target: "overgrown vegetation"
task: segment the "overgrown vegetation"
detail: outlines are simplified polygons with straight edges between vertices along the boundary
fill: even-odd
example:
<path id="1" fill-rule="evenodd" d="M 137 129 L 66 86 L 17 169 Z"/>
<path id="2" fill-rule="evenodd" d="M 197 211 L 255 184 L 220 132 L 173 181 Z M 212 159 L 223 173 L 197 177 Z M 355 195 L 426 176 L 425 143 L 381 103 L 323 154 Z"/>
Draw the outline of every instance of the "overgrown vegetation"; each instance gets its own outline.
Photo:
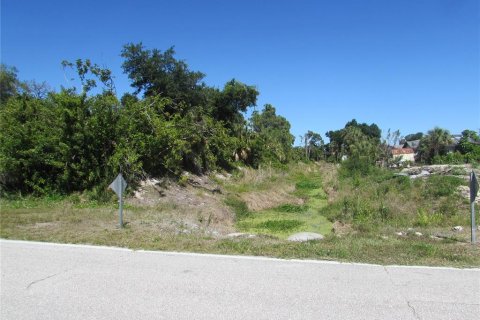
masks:
<path id="1" fill-rule="evenodd" d="M 177 59 L 173 47 L 164 51 L 147 49 L 141 43 L 124 45 L 121 55 L 124 59 L 122 66 L 135 92 L 117 97 L 114 78 L 110 70 L 101 67 L 87 59 L 73 62 L 62 61 L 66 73 L 73 68 L 81 87 L 62 88 L 59 93 L 51 90 L 46 83 L 26 82 L 18 79 L 16 69 L 2 64 L 0 70 L 0 185 L 2 194 L 13 193 L 43 195 L 89 191 L 95 200 L 106 200 L 105 187 L 118 172 L 122 171 L 132 187 L 147 176 L 180 176 L 183 171 L 202 174 L 218 169 L 229 170 L 241 164 L 255 168 L 264 166 L 279 167 L 300 159 L 306 161 L 325 159 L 335 162 L 348 158 L 344 165 L 364 174 L 376 163 L 388 164 L 391 157 L 388 146 L 400 138 L 398 130 L 382 142 L 380 128 L 375 124 L 359 123 L 354 119 L 348 122 L 343 129 L 327 131 L 330 142 L 325 144 L 320 134 L 309 130 L 301 139 L 304 146 L 293 148 L 294 139 L 287 119 L 277 114 L 275 107 L 267 103 L 261 111 L 254 111 L 250 119 L 245 119 L 245 112 L 255 106 L 259 92 L 255 87 L 233 79 L 227 82 L 222 89 L 207 86 L 203 81 L 205 74 L 191 70 L 185 61 Z M 452 149 L 452 137 L 447 130 L 436 128 L 425 134 L 408 135 L 409 138 L 421 138 L 418 155 L 421 161 L 429 163 L 480 163 L 480 138 L 474 130 L 464 130 L 458 144 Z"/>
<path id="2" fill-rule="evenodd" d="M 119 99 L 116 94 L 112 73 L 87 60 L 61 62 L 66 70 L 75 69 L 82 88 L 63 88 L 59 93 L 46 89 L 40 92 L 37 85 L 19 81 L 15 69 L 1 65 L 1 80 L 2 89 L 0 116 L 0 183 L 3 193 L 15 193 L 45 195 L 54 193 L 65 194 L 78 191 L 92 190 L 101 198 L 107 184 L 121 170 L 131 185 L 148 176 L 179 176 L 184 171 L 202 174 L 215 169 L 231 169 L 236 160 L 255 168 L 264 163 L 284 164 L 292 159 L 291 149 L 294 140 L 287 120 L 276 114 L 276 109 L 267 103 L 262 111 L 254 111 L 250 120 L 244 119 L 244 113 L 255 104 L 259 93 L 254 86 L 244 84 L 234 79 L 226 83 L 222 90 L 208 86 L 202 81 L 204 74 L 190 69 L 184 61 L 176 59 L 173 47 L 165 51 L 145 49 L 141 44 L 128 44 L 122 49 L 123 69 L 131 80 L 134 94 L 126 93 Z"/>
<path id="3" fill-rule="evenodd" d="M 438 176 L 434 175 L 424 179 L 413 180 L 404 176 L 397 176 L 388 170 L 373 167 L 368 170 L 371 174 L 360 173 L 348 166 L 342 166 L 336 188 L 337 192 L 333 194 L 329 205 L 323 209 L 322 213 L 330 219 L 351 225 L 359 231 L 382 233 L 391 228 L 403 229 L 416 226 L 425 227 L 441 226 L 449 228 L 454 225 L 468 225 L 468 202 L 456 192 L 458 186 L 468 184 L 465 180 L 457 177 L 447 176 Z"/>
<path id="4" fill-rule="evenodd" d="M 454 144 L 454 140 L 449 131 L 441 128 L 436 127 L 435 129 L 429 130 L 427 134 L 421 138 L 418 153 L 418 159 L 424 163 L 445 164 L 480 163 L 480 137 L 475 131 L 469 130 L 464 130 L 457 144 Z"/>
<path id="5" fill-rule="evenodd" d="M 467 181 L 455 176 L 435 176 L 412 180 L 384 167 L 396 165 L 391 152 L 392 146 L 419 139 L 418 160 L 424 163 L 471 163 L 474 168 L 480 164 L 480 138 L 475 131 L 464 130 L 456 145 L 452 135 L 445 129 L 435 128 L 424 134 L 416 133 L 401 139 L 399 131 L 389 132 L 383 141 L 379 126 L 350 120 L 343 129 L 327 131 L 329 142 L 325 144 L 320 134 L 309 130 L 301 138 L 302 146 L 293 147 L 294 138 L 287 119 L 277 114 L 275 107 L 267 103 L 261 111 L 253 111 L 249 120 L 244 117 L 256 104 L 259 93 L 256 87 L 231 79 L 221 89 L 205 85 L 203 72 L 191 70 L 185 61 L 177 59 L 173 47 L 164 51 L 147 49 L 141 44 L 125 44 L 121 53 L 124 60 L 122 65 L 134 91 L 117 97 L 113 74 L 87 59 L 61 63 L 67 72 L 73 68 L 81 87 L 63 88 L 57 93 L 45 84 L 18 80 L 16 69 L 2 64 L 0 70 L 0 173 L 1 237 L 37 240 L 115 245 L 152 249 L 184 249 L 210 252 L 256 254 L 301 258 L 312 257 L 373 262 L 463 265 L 479 265 L 478 248 L 462 246 L 465 237 L 444 233 L 454 225 L 468 225 L 468 203 L 455 191 Z M 152 208 L 127 204 L 125 208 L 134 214 L 124 230 L 115 230 L 115 197 L 105 189 L 119 171 L 123 172 L 132 191 L 148 177 L 174 177 L 182 188 L 189 187 L 188 172 L 203 175 L 217 171 L 232 173 L 231 179 L 219 182 L 225 190 L 219 211 L 226 212 L 225 219 L 240 231 L 254 234 L 256 238 L 231 240 L 205 232 L 212 222 L 213 216 L 179 209 L 176 204 L 165 204 Z M 290 234 L 301 231 L 318 232 L 327 237 L 321 242 L 294 244 L 283 242 Z M 192 233 L 186 222 L 177 217 L 183 215 L 198 215 L 199 230 Z M 394 232 L 411 228 L 421 232 L 423 237 L 415 238 L 411 231 L 396 237 Z M 427 238 L 440 232 L 443 240 Z M 460 169 L 449 174 L 461 176 L 466 173 Z M 222 210 L 227 206 L 233 211 Z"/>

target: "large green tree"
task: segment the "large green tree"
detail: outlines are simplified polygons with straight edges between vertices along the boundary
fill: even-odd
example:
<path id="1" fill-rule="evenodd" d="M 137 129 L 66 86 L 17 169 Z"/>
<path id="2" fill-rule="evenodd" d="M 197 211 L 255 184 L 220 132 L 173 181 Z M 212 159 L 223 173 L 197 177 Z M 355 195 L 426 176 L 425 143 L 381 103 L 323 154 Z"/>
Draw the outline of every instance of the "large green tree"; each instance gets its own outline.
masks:
<path id="1" fill-rule="evenodd" d="M 478 133 L 472 130 L 465 130 L 462 132 L 462 136 L 456 148 L 458 152 L 462 154 L 466 162 L 473 163 L 480 163 L 480 137 Z"/>
<path id="2" fill-rule="evenodd" d="M 319 160 L 324 154 L 324 142 L 320 134 L 310 130 L 301 137 L 304 144 L 304 148 L 305 160 Z"/>
<path id="3" fill-rule="evenodd" d="M 376 148 L 380 143 L 381 135 L 381 131 L 375 123 L 369 125 L 365 123 L 359 123 L 354 119 L 346 123 L 343 129 L 332 131 L 327 131 L 326 136 L 331 140 L 327 146 L 327 151 L 334 160 L 338 161 L 343 155 L 351 156 L 352 152 L 352 144 L 357 143 L 359 138 L 360 139 L 368 140 L 368 143 L 374 145 Z"/>
<path id="4" fill-rule="evenodd" d="M 462 132 L 462 136 L 457 147 L 457 150 L 463 154 L 467 154 L 467 153 L 471 152 L 476 145 L 480 144 L 480 137 L 477 132 L 476 132 L 472 130 L 465 130 L 463 131 Z"/>
<path id="5" fill-rule="evenodd" d="M 416 132 L 418 133 L 410 134 L 406 135 L 403 140 L 404 142 L 408 141 L 419 140 L 423 137 L 423 133 L 421 132 Z"/>
<path id="6" fill-rule="evenodd" d="M 205 105 L 205 98 L 203 94 L 204 83 L 202 81 L 205 75 L 200 72 L 191 70 L 185 61 L 176 59 L 174 47 L 171 47 L 163 52 L 157 49 L 146 49 L 142 43 L 135 44 L 131 43 L 124 46 L 121 55 L 125 59 L 122 65 L 123 70 L 132 81 L 131 85 L 135 90 L 135 94 L 143 93 L 145 97 L 159 95 L 170 98 L 174 105 L 181 102 L 185 103 L 192 106 Z M 166 110 L 172 113 L 175 112 L 175 108 L 171 106 Z"/>
<path id="7" fill-rule="evenodd" d="M 19 94 L 22 90 L 24 86 L 19 80 L 17 75 L 18 71 L 15 67 L 11 67 L 1 63 L 0 66 L 0 104 L 5 104 L 8 99 Z"/>
<path id="8" fill-rule="evenodd" d="M 251 124 L 253 132 L 255 138 L 253 142 L 253 153 L 257 159 L 256 163 L 267 162 L 274 162 L 285 163 L 289 161 L 291 156 L 293 141 L 294 143 L 294 137 L 290 132 L 290 124 L 287 119 L 276 114 L 276 110 L 271 104 L 266 104 L 261 112 L 254 111 L 251 118 Z"/>
<path id="9" fill-rule="evenodd" d="M 242 113 L 247 111 L 248 108 L 256 105 L 257 97 L 259 93 L 255 87 L 247 85 L 234 79 L 226 83 L 222 91 L 219 91 L 215 96 L 212 113 L 213 117 L 218 120 L 223 121 L 229 128 L 234 129 L 236 125 L 242 124 L 244 120 Z"/>

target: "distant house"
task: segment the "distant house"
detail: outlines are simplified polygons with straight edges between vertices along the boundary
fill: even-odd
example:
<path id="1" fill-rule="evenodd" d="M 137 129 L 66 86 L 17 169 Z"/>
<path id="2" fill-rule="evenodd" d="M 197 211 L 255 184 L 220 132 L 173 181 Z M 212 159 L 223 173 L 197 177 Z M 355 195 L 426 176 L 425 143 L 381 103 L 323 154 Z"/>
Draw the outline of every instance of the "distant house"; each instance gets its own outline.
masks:
<path id="1" fill-rule="evenodd" d="M 392 148 L 391 151 L 392 157 L 394 161 L 396 160 L 402 163 L 403 162 L 409 161 L 413 163 L 414 161 L 415 163 L 415 152 L 413 148 L 410 148 L 406 147 L 408 148 Z"/>
<path id="2" fill-rule="evenodd" d="M 462 135 L 460 134 L 456 134 L 451 136 L 451 142 L 450 144 L 446 146 L 446 150 L 448 153 L 453 152 L 457 149 L 458 144 L 459 144 L 462 137 Z"/>
<path id="3" fill-rule="evenodd" d="M 406 141 L 403 146 L 403 148 L 410 148 L 414 150 L 414 152 L 416 152 L 420 144 L 420 140 L 414 140 L 410 141 Z"/>

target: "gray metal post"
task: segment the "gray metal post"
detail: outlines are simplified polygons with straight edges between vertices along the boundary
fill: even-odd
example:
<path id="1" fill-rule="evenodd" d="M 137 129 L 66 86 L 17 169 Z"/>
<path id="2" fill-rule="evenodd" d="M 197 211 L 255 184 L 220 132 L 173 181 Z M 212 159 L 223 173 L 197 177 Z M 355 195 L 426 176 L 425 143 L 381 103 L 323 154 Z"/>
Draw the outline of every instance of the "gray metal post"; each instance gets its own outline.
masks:
<path id="1" fill-rule="evenodd" d="M 119 206 L 119 224 L 120 228 L 123 228 L 123 179 L 120 179 L 120 189 Z"/>
<path id="2" fill-rule="evenodd" d="M 472 244 L 475 244 L 476 242 L 476 232 L 475 215 L 475 201 L 474 201 L 472 202 L 471 203 L 471 240 Z"/>
<path id="3" fill-rule="evenodd" d="M 475 213 L 475 201 L 478 191 L 479 186 L 477 178 L 474 171 L 472 170 L 470 174 L 470 193 L 471 215 L 471 240 L 472 244 L 476 244 L 476 232 Z"/>
<path id="4" fill-rule="evenodd" d="M 127 183 L 123 178 L 122 174 L 120 172 L 117 177 L 114 180 L 109 186 L 108 188 L 113 190 L 117 195 L 119 200 L 119 227 L 123 229 L 123 192 L 127 185 Z"/>

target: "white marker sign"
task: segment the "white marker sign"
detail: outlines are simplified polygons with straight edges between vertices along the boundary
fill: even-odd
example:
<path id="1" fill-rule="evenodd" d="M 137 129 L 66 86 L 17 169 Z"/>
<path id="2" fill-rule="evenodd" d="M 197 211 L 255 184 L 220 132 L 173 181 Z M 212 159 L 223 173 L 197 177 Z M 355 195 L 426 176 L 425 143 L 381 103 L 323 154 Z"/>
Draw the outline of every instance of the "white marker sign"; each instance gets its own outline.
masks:
<path id="1" fill-rule="evenodd" d="M 109 186 L 109 188 L 113 190 L 117 195 L 120 199 L 122 197 L 122 193 L 125 191 L 127 184 L 121 173 L 115 178 L 115 179 Z"/>

